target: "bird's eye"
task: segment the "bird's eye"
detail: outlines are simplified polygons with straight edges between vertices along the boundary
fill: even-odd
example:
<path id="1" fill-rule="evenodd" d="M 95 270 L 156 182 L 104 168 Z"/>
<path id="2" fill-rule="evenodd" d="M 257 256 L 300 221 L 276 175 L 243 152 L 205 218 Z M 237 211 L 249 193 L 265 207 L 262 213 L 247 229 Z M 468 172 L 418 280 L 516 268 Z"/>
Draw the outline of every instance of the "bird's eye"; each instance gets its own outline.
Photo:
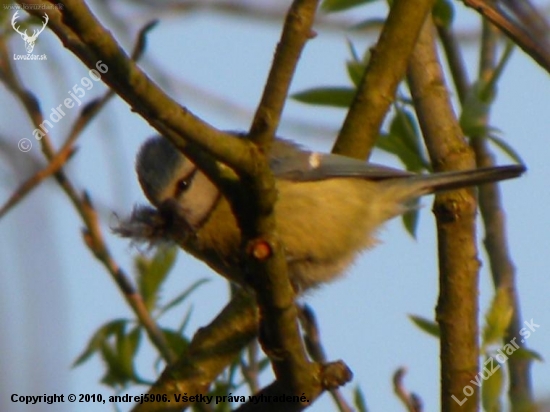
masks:
<path id="1" fill-rule="evenodd" d="M 193 179 L 197 170 L 198 169 L 194 169 L 191 173 L 177 181 L 175 189 L 175 196 L 177 197 L 188 190 L 190 187 Z"/>
<path id="2" fill-rule="evenodd" d="M 190 183 L 189 179 L 180 179 L 177 183 L 177 187 L 176 189 L 178 193 L 180 193 L 184 192 L 189 188 L 190 184 Z"/>

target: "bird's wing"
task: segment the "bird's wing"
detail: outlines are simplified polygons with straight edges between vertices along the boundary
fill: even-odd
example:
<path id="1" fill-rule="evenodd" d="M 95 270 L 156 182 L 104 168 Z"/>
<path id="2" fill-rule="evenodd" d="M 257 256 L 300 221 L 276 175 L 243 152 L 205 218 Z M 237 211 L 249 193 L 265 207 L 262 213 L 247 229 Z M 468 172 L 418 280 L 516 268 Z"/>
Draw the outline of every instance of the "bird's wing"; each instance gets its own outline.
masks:
<path id="1" fill-rule="evenodd" d="M 276 177 L 287 180 L 298 181 L 312 181 L 321 180 L 329 178 L 346 177 L 362 178 L 372 180 L 383 180 L 393 178 L 405 177 L 415 175 L 408 172 L 339 155 L 305 151 L 287 150 L 277 150 L 279 156 L 270 159 L 270 165 L 272 170 Z M 280 141 L 276 144 L 293 146 L 293 143 L 286 141 Z M 281 157 L 280 153 L 284 153 Z"/>

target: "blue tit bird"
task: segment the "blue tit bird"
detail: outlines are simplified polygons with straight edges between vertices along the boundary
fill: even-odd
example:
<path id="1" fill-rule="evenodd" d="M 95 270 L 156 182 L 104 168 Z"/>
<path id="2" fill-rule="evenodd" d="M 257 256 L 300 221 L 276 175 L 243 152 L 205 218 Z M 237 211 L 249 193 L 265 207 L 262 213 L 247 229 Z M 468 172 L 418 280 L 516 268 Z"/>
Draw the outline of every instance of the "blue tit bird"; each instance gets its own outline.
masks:
<path id="1" fill-rule="evenodd" d="M 283 244 L 291 282 L 299 293 L 334 280 L 344 273 L 360 252 L 377 244 L 376 233 L 383 223 L 408 211 L 418 197 L 436 192 L 513 178 L 522 174 L 526 169 L 521 164 L 463 171 L 428 174 L 415 174 L 338 155 L 310 152 L 291 142 L 276 138 L 268 154 L 269 165 L 275 177 L 278 196 L 274 209 L 278 235 Z M 168 218 L 169 236 L 185 250 L 200 259 L 231 280 L 243 284 L 244 277 L 240 263 L 241 234 L 229 204 L 209 178 L 165 138 L 153 136 L 142 146 L 137 157 L 136 166 L 139 181 L 148 200 Z"/>

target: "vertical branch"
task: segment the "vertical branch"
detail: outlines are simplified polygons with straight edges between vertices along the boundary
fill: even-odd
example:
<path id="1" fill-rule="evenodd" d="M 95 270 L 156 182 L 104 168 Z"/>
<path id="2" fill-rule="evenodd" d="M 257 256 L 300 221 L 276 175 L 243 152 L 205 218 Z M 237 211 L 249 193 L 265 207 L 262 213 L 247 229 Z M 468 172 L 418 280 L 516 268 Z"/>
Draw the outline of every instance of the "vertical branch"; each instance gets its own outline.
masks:
<path id="1" fill-rule="evenodd" d="M 477 411 L 479 400 L 479 391 L 474 391 L 461 406 L 453 397 L 464 399 L 463 390 L 477 374 L 479 361 L 478 326 L 478 264 L 475 237 L 475 220 L 476 202 L 471 189 L 463 189 L 436 196 L 434 207 L 437 223 L 439 263 L 439 277 L 440 291 L 435 315 L 441 330 L 440 347 L 441 369 L 441 405 L 443 411 Z M 431 17 L 425 23 L 410 62 L 408 72 L 408 80 L 419 121 L 434 168 L 438 171 L 471 169 L 475 167 L 474 155 L 463 137 L 451 104 L 436 50 Z"/>
<path id="2" fill-rule="evenodd" d="M 388 17 L 380 35 L 378 42 L 371 52 L 371 57 L 355 96 L 333 149 L 334 153 L 362 159 L 368 158 L 371 151 L 374 146 L 384 119 L 391 103 L 393 102 L 397 88 L 406 72 L 408 62 L 424 20 L 431 10 L 435 0 L 395 0 L 392 4 Z"/>
<path id="3" fill-rule="evenodd" d="M 495 184 L 487 184 L 479 187 L 478 197 L 479 207 L 485 229 L 485 238 L 484 243 L 488 256 L 495 289 L 503 288 L 507 290 L 513 310 L 512 319 L 503 339 L 506 343 L 518 336 L 521 325 L 521 309 L 518 292 L 516 288 L 515 269 L 508 247 L 505 216 L 499 186 Z M 532 410 L 533 398 L 530 371 L 530 360 L 519 357 L 511 357 L 507 363 L 509 375 L 509 385 L 508 396 L 514 411 Z M 496 44 L 500 35 L 497 28 L 483 18 L 480 58 L 479 78 L 486 83 L 490 81 L 497 65 L 496 60 Z M 466 73 L 463 69 L 454 47 L 449 28 L 438 27 L 438 31 L 446 53 L 460 101 L 464 102 L 468 83 Z M 477 167 L 489 167 L 495 165 L 495 160 L 486 140 L 481 136 L 472 136 L 470 143 L 475 153 Z M 489 126 L 489 112 L 484 117 L 476 120 L 477 125 Z M 519 342 L 520 346 L 525 347 L 524 343 Z"/>
<path id="4" fill-rule="evenodd" d="M 508 246 L 505 215 L 502 205 L 500 189 L 497 184 L 491 183 L 479 187 L 479 206 L 485 229 L 485 236 L 484 243 L 488 256 L 495 289 L 504 288 L 508 292 L 513 311 L 512 319 L 503 339 L 506 343 L 518 336 L 522 326 L 521 309 L 516 286 L 516 270 L 511 258 Z M 509 374 L 509 389 L 508 394 L 514 412 L 532 410 L 533 398 L 530 371 L 530 360 L 515 356 L 511 356 L 507 363 Z M 496 51 L 497 41 L 500 36 L 497 28 L 487 21 L 483 19 L 482 45 L 480 53 L 480 63 L 479 74 L 480 80 L 488 82 L 493 75 L 496 65 Z M 487 144 L 487 140 L 481 136 L 472 136 L 471 145 L 474 150 L 478 167 L 489 167 L 495 165 L 495 159 Z M 477 123 L 488 125 L 489 121 L 489 113 Z M 519 346 L 524 347 L 526 343 L 518 342 Z"/>
<path id="5" fill-rule="evenodd" d="M 260 312 L 260 344 L 270 359 L 277 380 L 262 392 L 281 391 L 295 395 L 304 395 L 296 405 L 284 405 L 285 410 L 300 410 L 306 407 L 325 390 L 344 383 L 351 378 L 345 365 L 335 364 L 322 366 L 308 359 L 298 325 L 298 313 L 295 301 L 295 294 L 287 274 L 287 268 L 282 245 L 277 237 L 275 216 L 272 212 L 277 195 L 273 176 L 264 158 L 259 157 L 256 173 L 242 176 L 251 189 L 243 199 L 246 204 L 241 208 L 252 212 L 239 221 L 248 258 L 249 283 L 255 290 Z M 250 131 L 251 137 L 263 149 L 267 149 L 274 136 L 298 59 L 307 39 L 311 37 L 311 31 L 318 0 L 295 0 L 289 10 L 261 102 L 258 108 Z M 243 406 L 244 410 L 267 409 L 267 405 L 257 405 L 249 403 Z M 275 411 L 282 407 L 274 405 Z"/>
<path id="6" fill-rule="evenodd" d="M 276 50 L 272 65 L 261 100 L 254 117 L 250 132 L 252 139 L 261 146 L 267 146 L 275 134 L 288 93 L 293 75 L 306 41 L 313 36 L 312 25 L 319 0 L 301 0 L 293 3 L 287 14 L 281 38 Z"/>
<path id="7" fill-rule="evenodd" d="M 468 75 L 459 45 L 455 35 L 450 27 L 446 27 L 436 22 L 436 26 L 445 54 L 453 80 L 458 97 L 460 102 L 464 102 L 469 88 L 469 84 Z"/>

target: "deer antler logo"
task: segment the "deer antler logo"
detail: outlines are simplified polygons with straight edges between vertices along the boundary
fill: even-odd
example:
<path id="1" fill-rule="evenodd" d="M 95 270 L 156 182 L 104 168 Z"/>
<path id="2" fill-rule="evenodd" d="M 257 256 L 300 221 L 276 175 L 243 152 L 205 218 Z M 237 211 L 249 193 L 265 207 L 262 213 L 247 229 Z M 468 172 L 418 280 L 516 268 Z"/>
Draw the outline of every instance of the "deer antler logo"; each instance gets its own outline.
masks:
<path id="1" fill-rule="evenodd" d="M 41 29 L 33 29 L 33 35 L 31 36 L 28 35 L 26 29 L 23 33 L 19 30 L 19 26 L 16 26 L 16 22 L 18 13 L 18 11 L 16 11 L 12 18 L 12 26 L 16 32 L 20 34 L 22 38 L 25 42 L 25 47 L 28 54 L 32 53 L 35 45 L 36 40 L 39 35 L 45 28 L 49 20 L 48 16 L 45 12 L 44 16 L 45 20 Z"/>

